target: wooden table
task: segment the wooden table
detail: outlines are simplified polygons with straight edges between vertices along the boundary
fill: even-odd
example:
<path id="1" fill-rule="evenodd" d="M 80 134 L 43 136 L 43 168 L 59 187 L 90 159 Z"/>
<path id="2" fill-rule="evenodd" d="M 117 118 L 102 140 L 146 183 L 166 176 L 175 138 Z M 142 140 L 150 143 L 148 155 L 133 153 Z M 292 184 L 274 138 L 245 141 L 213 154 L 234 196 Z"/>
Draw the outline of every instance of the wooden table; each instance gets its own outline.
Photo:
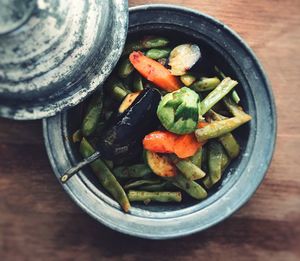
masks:
<path id="1" fill-rule="evenodd" d="M 275 155 L 267 176 L 255 195 L 248 204 L 226 221 L 208 230 L 186 238 L 164 241 L 152 241 L 129 237 L 113 231 L 99 224 L 79 209 L 66 194 L 52 173 L 44 147 L 41 122 L 17 122 L 4 119 L 0 119 L 0 260 L 93 260 L 97 259 L 136 260 L 218 260 L 300 260 L 300 119 L 300 37 L 300 0 L 236 0 L 232 1 L 226 0 L 213 1 L 203 0 L 172 0 L 166 1 L 130 0 L 130 6 L 141 4 L 166 2 L 191 7 L 216 17 L 237 31 L 252 47 L 261 61 L 271 81 L 276 100 L 278 117 L 278 135 Z"/>

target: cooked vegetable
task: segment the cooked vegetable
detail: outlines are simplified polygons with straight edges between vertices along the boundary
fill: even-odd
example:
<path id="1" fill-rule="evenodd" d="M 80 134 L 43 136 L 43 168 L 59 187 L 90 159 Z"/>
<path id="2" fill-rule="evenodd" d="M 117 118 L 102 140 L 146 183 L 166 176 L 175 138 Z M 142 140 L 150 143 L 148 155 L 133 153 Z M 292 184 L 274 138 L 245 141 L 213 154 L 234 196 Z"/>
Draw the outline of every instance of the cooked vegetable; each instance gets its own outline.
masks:
<path id="1" fill-rule="evenodd" d="M 225 149 L 230 158 L 232 159 L 236 158 L 239 154 L 240 150 L 240 147 L 238 143 L 234 137 L 231 133 L 228 133 L 224 135 L 220 137 L 219 136 L 219 140 Z"/>
<path id="2" fill-rule="evenodd" d="M 174 155 L 170 155 L 170 157 L 173 162 L 176 166 L 181 172 L 188 180 L 197 180 L 203 178 L 206 174 L 200 168 L 195 165 L 188 159 L 180 159 Z"/>
<path id="3" fill-rule="evenodd" d="M 202 148 L 202 154 L 201 169 L 206 173 L 208 173 L 208 158 L 207 160 L 208 156 L 207 149 L 207 145 L 203 147 Z"/>
<path id="4" fill-rule="evenodd" d="M 124 58 L 126 59 L 123 59 L 120 63 L 118 67 L 118 76 L 121 78 L 127 78 L 134 70 L 134 68 L 128 58 Z"/>
<path id="5" fill-rule="evenodd" d="M 221 143 L 225 149 L 227 153 L 230 157 L 232 159 L 237 157 L 239 153 L 240 149 L 240 147 L 238 143 L 232 134 L 233 133 L 228 133 L 224 135 L 219 137 L 218 139 Z M 219 121 L 225 118 L 226 120 L 226 118 L 211 110 L 210 109 L 210 113 L 213 119 L 217 121 Z"/>
<path id="6" fill-rule="evenodd" d="M 82 135 L 84 136 L 88 136 L 92 134 L 95 130 L 98 122 L 100 118 L 103 105 L 103 91 L 101 90 L 97 95 L 93 96 L 88 106 L 87 111 L 83 119 L 82 128 L 81 127 Z"/>
<path id="7" fill-rule="evenodd" d="M 180 76 L 185 74 L 187 70 L 188 70 L 199 60 L 201 56 L 200 49 L 197 45 L 193 44 L 182 44 L 173 49 L 171 53 L 170 54 L 169 61 L 169 65 L 171 68 L 171 73 L 174 75 Z"/>
<path id="8" fill-rule="evenodd" d="M 82 131 L 79 129 L 73 133 L 72 138 L 72 142 L 75 143 L 80 142 L 82 138 Z"/>
<path id="9" fill-rule="evenodd" d="M 108 159 L 125 158 L 127 159 L 136 157 L 142 153 L 142 140 L 145 135 L 157 127 L 158 120 L 155 111 L 160 100 L 160 93 L 155 89 L 145 89 L 140 94 L 126 111 L 122 113 L 116 112 L 114 113 L 106 124 L 102 132 L 101 138 L 98 140 L 97 146 L 103 158 Z"/>
<path id="10" fill-rule="evenodd" d="M 143 164 L 134 164 L 136 165 L 126 166 L 121 166 L 114 169 L 113 168 L 113 173 L 116 178 L 121 179 L 137 178 L 141 178 L 149 175 L 153 172 L 152 171 L 147 165 Z"/>
<path id="11" fill-rule="evenodd" d="M 242 117 L 235 117 L 220 121 L 216 121 L 211 123 L 203 128 L 195 130 L 195 134 L 198 141 L 198 142 L 202 142 L 207 140 L 209 139 L 216 138 L 233 131 L 235 129 L 247 122 L 251 120 L 251 116 L 247 115 L 246 115 Z"/>
<path id="12" fill-rule="evenodd" d="M 124 86 L 121 82 L 117 81 L 112 81 L 114 82 L 111 82 L 110 86 L 109 90 L 110 89 L 111 96 L 116 100 L 119 101 L 121 101 L 126 97 L 129 92 Z"/>
<path id="13" fill-rule="evenodd" d="M 160 155 L 156 153 L 150 151 L 146 151 L 145 154 L 145 156 L 147 163 L 154 173 L 159 176 L 164 177 L 173 177 L 177 175 L 177 171 L 175 166 L 169 158 L 163 155 Z"/>
<path id="14" fill-rule="evenodd" d="M 102 160 L 98 159 L 97 160 L 92 163 L 91 162 L 91 167 L 101 184 L 114 198 L 121 206 L 125 212 L 128 212 L 130 208 L 130 204 L 128 200 L 127 196 L 125 192 L 119 183 L 109 169 Z M 82 156 L 86 158 L 92 155 L 95 151 L 94 149 L 85 138 L 83 138 L 80 145 L 80 152 Z"/>
<path id="15" fill-rule="evenodd" d="M 202 145 L 198 150 L 190 159 L 192 163 L 201 169 L 202 158 L 203 150 Z"/>
<path id="16" fill-rule="evenodd" d="M 221 179 L 222 169 L 222 158 L 223 154 L 222 145 L 219 143 L 215 141 L 210 141 L 208 145 L 208 166 L 209 174 L 203 181 L 203 182 L 206 187 L 206 188 L 210 188 Z"/>
<path id="17" fill-rule="evenodd" d="M 154 152 L 159 153 L 175 153 L 178 157 L 182 158 L 186 158 L 194 155 L 201 145 L 196 139 L 193 133 L 189 134 L 179 135 L 166 131 L 155 131 L 147 135 L 146 135 L 143 141 L 144 149 Z"/>
<path id="18" fill-rule="evenodd" d="M 233 100 L 238 104 L 240 102 L 240 98 L 237 92 L 235 91 L 237 90 L 233 90 L 231 94 Z M 219 74 L 222 79 L 226 78 L 225 74 L 216 66 L 214 68 L 217 73 Z"/>
<path id="19" fill-rule="evenodd" d="M 164 202 L 181 202 L 182 199 L 181 192 L 156 192 L 138 191 L 134 191 L 132 190 L 128 192 L 128 197 L 131 202 L 136 201 L 142 201 L 146 204 L 150 203 L 151 201 Z"/>
<path id="20" fill-rule="evenodd" d="M 92 97 L 80 130 L 76 131 L 72 137 L 74 142 L 80 141 L 80 152 L 85 159 L 67 171 L 60 179 L 64 183 L 82 167 L 90 164 L 103 187 L 117 200 L 125 211 L 129 210 L 131 201 L 142 201 L 147 205 L 150 201 L 167 202 L 180 202 L 182 198 L 181 191 L 198 200 L 202 200 L 208 196 L 208 190 L 216 184 L 231 161 L 239 155 L 241 148 L 231 132 L 243 124 L 251 120 L 251 116 L 244 112 L 237 104 L 240 98 L 234 88 L 238 83 L 225 75 L 216 67 L 216 77 L 207 78 L 202 72 L 211 70 L 211 62 L 205 64 L 211 57 L 205 53 L 200 65 L 201 51 L 197 45 L 183 43 L 170 50 L 169 40 L 163 37 L 151 36 L 126 44 L 120 63 L 106 84 L 104 94 L 108 96 L 104 99 L 98 95 Z M 195 72 L 201 69 L 201 78 L 197 77 Z M 86 140 L 88 134 L 90 143 Z M 128 191 L 128 198 L 124 191 Z"/>
<path id="21" fill-rule="evenodd" d="M 140 74 L 138 73 L 137 72 L 134 76 L 133 81 L 133 88 L 132 88 L 134 92 L 139 92 L 143 90 L 144 88 L 142 78 Z"/>
<path id="22" fill-rule="evenodd" d="M 171 49 L 169 48 L 161 48 L 159 49 L 151 49 L 146 52 L 146 56 L 152 59 L 157 60 L 159 59 L 168 57 L 171 51 Z"/>
<path id="23" fill-rule="evenodd" d="M 161 183 L 161 179 L 155 179 L 151 178 L 153 179 L 142 179 L 130 182 L 125 185 L 124 188 L 126 190 L 137 188 L 143 185 L 156 185 Z"/>
<path id="24" fill-rule="evenodd" d="M 187 158 L 193 156 L 202 145 L 202 144 L 198 142 L 193 132 L 190 134 L 180 135 L 176 140 L 174 148 L 174 153 L 180 158 Z"/>
<path id="25" fill-rule="evenodd" d="M 148 185 L 144 185 L 139 187 L 139 190 L 148 191 L 160 191 L 172 189 L 177 188 L 169 181 L 162 181 L 162 182 L 158 184 Z"/>
<path id="26" fill-rule="evenodd" d="M 120 106 L 118 111 L 120 112 L 118 113 L 123 113 L 124 111 L 128 109 L 138 96 L 139 96 L 140 92 L 135 92 L 137 93 L 129 93 L 122 102 Z"/>
<path id="27" fill-rule="evenodd" d="M 190 87 L 192 89 L 197 92 L 209 91 L 214 89 L 220 84 L 220 80 L 217 77 L 207 78 L 204 77 L 197 81 L 193 83 Z"/>
<path id="28" fill-rule="evenodd" d="M 203 115 L 232 90 L 238 83 L 228 77 L 227 77 L 213 90 L 201 101 L 201 114 Z"/>
<path id="29" fill-rule="evenodd" d="M 178 135 L 175 134 L 167 131 L 155 131 L 150 133 L 144 137 L 143 142 L 144 149 L 154 152 L 159 153 L 173 153 L 176 140 L 178 139 Z"/>
<path id="30" fill-rule="evenodd" d="M 243 117 L 241 118 L 247 117 L 245 118 L 250 117 L 252 116 L 250 116 L 244 112 L 242 108 L 240 107 L 235 103 L 228 97 L 224 97 L 224 99 L 223 100 L 225 105 L 233 116 L 238 117 Z"/>
<path id="31" fill-rule="evenodd" d="M 130 54 L 131 52 L 141 50 L 153 48 L 158 48 L 167 46 L 169 44 L 169 40 L 163 37 L 153 36 L 147 36 L 143 38 L 143 39 L 126 44 L 123 53 L 123 55 Z"/>
<path id="32" fill-rule="evenodd" d="M 200 121 L 197 125 L 197 128 L 202 128 L 208 125 L 209 125 L 209 123 L 204 121 Z"/>
<path id="33" fill-rule="evenodd" d="M 173 76 L 168 69 L 167 69 L 162 65 L 158 62 L 145 56 L 142 52 L 132 52 L 129 57 L 130 60 L 132 64 L 139 73 L 148 80 L 156 85 L 162 89 L 167 91 L 170 92 L 178 90 L 180 88 L 180 84 L 176 77 Z"/>
<path id="34" fill-rule="evenodd" d="M 199 116 L 199 96 L 195 92 L 188 88 L 184 87 L 179 90 L 165 95 L 160 102 L 157 110 L 157 114 L 160 121 L 165 128 L 170 131 L 177 134 L 185 134 L 190 133 L 194 131 L 197 125 Z"/>
<path id="35" fill-rule="evenodd" d="M 191 74 L 187 73 L 183 75 L 180 78 L 181 82 L 186 86 L 190 86 L 191 85 L 196 81 L 196 77 Z"/>
<path id="36" fill-rule="evenodd" d="M 231 92 L 233 93 L 231 94 L 232 98 L 234 101 L 234 102 L 238 104 L 240 102 L 240 98 L 237 92 L 235 90 Z"/>
<path id="37" fill-rule="evenodd" d="M 183 190 L 192 197 L 196 199 L 203 199 L 207 197 L 207 193 L 206 191 L 201 185 L 194 181 L 189 180 L 181 174 L 180 173 L 174 177 L 170 178 L 167 179 L 172 182 L 174 185 Z"/>
<path id="38" fill-rule="evenodd" d="M 221 166 L 222 174 L 224 171 L 230 163 L 231 161 L 229 157 L 227 155 L 223 149 L 222 155 L 222 159 Z"/>

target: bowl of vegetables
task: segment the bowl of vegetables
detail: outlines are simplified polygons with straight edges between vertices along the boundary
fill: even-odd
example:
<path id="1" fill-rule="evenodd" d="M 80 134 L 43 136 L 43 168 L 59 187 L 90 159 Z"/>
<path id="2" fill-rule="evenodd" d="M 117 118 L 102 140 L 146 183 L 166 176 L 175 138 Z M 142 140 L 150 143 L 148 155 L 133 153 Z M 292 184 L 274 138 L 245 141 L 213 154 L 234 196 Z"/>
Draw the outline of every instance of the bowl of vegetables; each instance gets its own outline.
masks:
<path id="1" fill-rule="evenodd" d="M 276 115 L 272 93 L 260 64 L 248 46 L 230 29 L 214 19 L 193 10 L 167 5 L 149 5 L 130 9 L 128 39 L 119 62 L 110 77 L 87 101 L 69 110 L 44 120 L 44 137 L 49 158 L 55 174 L 67 192 L 81 208 L 97 220 L 115 230 L 135 236 L 154 239 L 167 239 L 191 234 L 205 229 L 225 219 L 248 201 L 262 181 L 272 158 L 276 134 Z M 71 168 L 81 161 L 80 167 Z"/>

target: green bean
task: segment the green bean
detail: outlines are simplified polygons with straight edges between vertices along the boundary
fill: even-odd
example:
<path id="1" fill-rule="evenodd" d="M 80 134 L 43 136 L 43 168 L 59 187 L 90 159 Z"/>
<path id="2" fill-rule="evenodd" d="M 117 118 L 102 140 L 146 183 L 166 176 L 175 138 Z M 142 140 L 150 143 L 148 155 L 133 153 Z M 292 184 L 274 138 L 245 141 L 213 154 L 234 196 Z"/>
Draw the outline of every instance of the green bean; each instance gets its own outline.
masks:
<path id="1" fill-rule="evenodd" d="M 240 102 L 240 98 L 237 92 L 234 90 L 233 92 L 232 90 L 231 96 L 235 103 L 238 104 Z"/>
<path id="2" fill-rule="evenodd" d="M 97 126 L 97 124 L 100 118 L 102 109 L 103 107 L 103 92 L 101 91 L 100 93 L 92 97 L 92 98 L 88 106 L 87 111 L 83 119 L 82 128 L 81 127 L 82 133 L 82 135 L 86 137 L 92 134 L 95 130 Z"/>
<path id="3" fill-rule="evenodd" d="M 201 101 L 201 114 L 203 115 L 226 95 L 238 84 L 238 82 L 231 79 L 232 78 L 227 77 L 213 90 Z"/>
<path id="4" fill-rule="evenodd" d="M 221 167 L 221 176 L 225 170 L 230 163 L 230 158 L 229 158 L 224 150 L 222 150 Z M 210 178 L 210 173 L 203 181 L 204 184 L 207 188 L 211 188 L 214 184 Z"/>
<path id="5" fill-rule="evenodd" d="M 135 73 L 133 81 L 133 91 L 136 92 L 142 91 L 144 89 L 143 84 L 142 78 L 140 74 L 139 73 Z"/>
<path id="6" fill-rule="evenodd" d="M 184 176 L 180 173 L 178 173 L 175 177 L 169 178 L 167 179 L 170 181 L 176 186 L 181 189 L 183 190 L 192 197 L 196 199 L 203 199 L 207 197 L 207 193 L 205 189 L 200 185 L 197 182 L 189 180 Z"/>
<path id="7" fill-rule="evenodd" d="M 134 201 L 142 201 L 146 204 L 150 203 L 151 201 L 164 202 L 181 202 L 182 198 L 181 192 L 168 192 L 164 191 L 160 192 L 154 192 L 140 191 L 136 191 L 130 190 L 128 193 L 128 195 L 129 201 L 133 202 Z"/>
<path id="8" fill-rule="evenodd" d="M 171 51 L 171 49 L 169 48 L 162 48 L 158 49 L 149 49 L 146 53 L 145 55 L 150 58 L 156 60 L 163 58 L 164 58 L 168 57 Z"/>
<path id="9" fill-rule="evenodd" d="M 221 143 L 225 149 L 230 158 L 232 159 L 236 158 L 239 154 L 240 150 L 240 147 L 237 141 L 234 137 L 232 133 L 228 133 L 224 135 L 218 138 L 218 139 Z"/>
<path id="10" fill-rule="evenodd" d="M 128 212 L 130 208 L 130 204 L 128 200 L 127 196 L 125 192 L 119 183 L 106 165 L 102 160 L 98 159 L 91 163 L 90 165 L 93 171 L 97 177 L 101 184 L 113 197 L 121 206 L 124 210 L 126 212 Z M 80 145 L 80 152 L 84 158 L 86 158 L 92 155 L 95 151 L 94 149 L 85 138 L 83 138 Z"/>
<path id="11" fill-rule="evenodd" d="M 201 92 L 208 91 L 215 89 L 220 83 L 220 82 L 219 78 L 215 77 L 209 78 L 205 78 L 205 77 L 193 83 L 190 87 L 192 89 L 197 92 Z"/>
<path id="12" fill-rule="evenodd" d="M 224 171 L 230 163 L 231 161 L 230 159 L 225 152 L 224 150 L 222 154 L 221 168 L 222 174 Z"/>
<path id="13" fill-rule="evenodd" d="M 133 66 L 129 60 L 128 58 L 124 59 L 123 59 L 118 66 L 117 71 L 118 69 L 118 76 L 121 78 L 126 78 L 134 71 L 134 67 Z"/>
<path id="14" fill-rule="evenodd" d="M 129 190 L 129 189 L 133 189 L 144 185 L 156 185 L 161 183 L 161 179 L 142 179 L 134 181 L 127 183 L 124 187 L 124 189 Z"/>
<path id="15" fill-rule="evenodd" d="M 141 178 L 149 175 L 153 172 L 152 171 L 147 165 L 143 164 L 134 164 L 136 165 L 126 166 L 122 166 L 118 167 L 113 170 L 114 175 L 119 179 L 137 178 Z"/>
<path id="16" fill-rule="evenodd" d="M 225 79 L 226 77 L 224 73 L 216 66 L 214 66 L 215 71 L 219 74 L 222 79 Z"/>
<path id="17" fill-rule="evenodd" d="M 110 170 L 113 169 L 114 165 L 113 166 L 113 161 L 107 160 L 103 160 L 107 166 Z"/>
<path id="18" fill-rule="evenodd" d="M 202 149 L 202 155 L 201 168 L 206 174 L 208 171 L 207 160 L 208 162 L 207 157 L 207 146 L 203 146 Z"/>
<path id="19" fill-rule="evenodd" d="M 232 131 L 240 126 L 245 123 L 251 120 L 251 116 L 249 115 L 243 115 L 245 116 L 235 117 L 219 121 L 215 121 L 204 127 L 196 130 L 195 133 L 196 137 L 199 142 L 203 142 L 204 141 L 212 138 L 216 138 L 224 135 Z"/>
<path id="20" fill-rule="evenodd" d="M 201 169 L 202 157 L 202 147 L 200 147 L 196 153 L 190 158 L 191 162 L 199 168 Z"/>
<path id="21" fill-rule="evenodd" d="M 222 149 L 222 145 L 216 141 L 210 141 L 208 145 L 208 162 L 209 174 L 203 181 L 204 185 L 209 189 L 210 188 L 221 179 L 222 169 L 222 156 L 223 152 Z"/>
<path id="22" fill-rule="evenodd" d="M 118 101 L 122 101 L 129 92 L 130 94 L 130 91 L 125 87 L 123 83 L 118 80 L 114 79 L 116 78 L 111 78 L 108 82 L 108 91 L 113 98 Z"/>
<path id="23" fill-rule="evenodd" d="M 79 129 L 73 133 L 72 138 L 73 143 L 76 143 L 81 141 L 82 137 L 82 131 Z"/>
<path id="24" fill-rule="evenodd" d="M 224 135 L 218 138 L 218 139 L 221 143 L 225 149 L 230 158 L 233 159 L 237 157 L 240 151 L 240 147 L 237 141 L 233 135 L 232 133 L 228 133 Z M 209 112 L 214 120 L 219 121 L 223 119 L 225 119 L 227 118 L 211 110 Z"/>
<path id="25" fill-rule="evenodd" d="M 112 97 L 118 101 L 122 101 L 126 96 L 129 92 L 128 92 L 124 89 L 118 86 L 114 86 L 112 92 Z"/>
<path id="26" fill-rule="evenodd" d="M 188 87 L 192 85 L 196 80 L 196 77 L 189 73 L 185 74 L 180 77 L 181 82 L 186 86 Z"/>
<path id="27" fill-rule="evenodd" d="M 164 181 L 158 184 L 148 185 L 144 185 L 140 187 L 139 186 L 139 190 L 150 191 L 159 191 L 171 189 L 174 189 L 174 185 L 168 181 Z"/>
<path id="28" fill-rule="evenodd" d="M 243 111 L 243 109 L 234 102 L 233 103 L 232 99 L 226 96 L 227 97 L 224 97 L 223 101 L 225 105 L 231 114 L 236 117 L 251 117 L 248 114 Z"/>
<path id="29" fill-rule="evenodd" d="M 232 98 L 235 102 L 236 103 L 238 104 L 240 102 L 240 98 L 237 92 L 235 91 L 237 90 L 233 90 L 231 94 Z M 225 74 L 216 66 L 214 67 L 217 73 L 219 73 L 219 75 L 220 75 L 222 79 L 226 78 Z"/>
<path id="30" fill-rule="evenodd" d="M 101 136 L 101 133 L 105 125 L 105 122 L 101 121 L 100 120 L 97 124 L 96 129 L 92 135 L 90 135 L 94 138 L 97 138 Z"/>
<path id="31" fill-rule="evenodd" d="M 200 168 L 193 164 L 190 160 L 186 159 L 180 159 L 176 156 L 174 155 L 170 155 L 170 157 L 173 162 L 176 166 L 182 173 L 187 179 L 191 180 L 195 180 L 203 178 L 206 174 Z"/>
<path id="32" fill-rule="evenodd" d="M 153 36 L 147 36 L 140 40 L 131 42 L 126 44 L 123 53 L 123 55 L 127 55 L 134 51 L 142 50 L 147 49 L 154 48 L 158 48 L 167 46 L 169 44 L 169 40 L 163 37 Z"/>

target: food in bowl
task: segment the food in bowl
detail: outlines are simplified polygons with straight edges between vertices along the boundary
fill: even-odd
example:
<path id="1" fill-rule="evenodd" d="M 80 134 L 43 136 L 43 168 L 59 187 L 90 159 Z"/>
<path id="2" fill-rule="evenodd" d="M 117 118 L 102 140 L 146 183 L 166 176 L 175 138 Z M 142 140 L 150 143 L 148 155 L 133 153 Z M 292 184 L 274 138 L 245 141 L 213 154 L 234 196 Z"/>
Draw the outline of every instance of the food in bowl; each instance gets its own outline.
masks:
<path id="1" fill-rule="evenodd" d="M 233 89 L 239 83 L 224 75 L 219 69 L 215 67 L 215 75 L 203 75 L 200 61 L 205 55 L 196 44 L 174 42 L 159 36 L 146 36 L 141 39 L 126 44 L 122 57 L 117 67 L 102 89 L 91 97 L 82 120 L 82 127 L 73 134 L 73 141 L 79 143 L 79 151 L 85 159 L 99 150 L 103 158 L 93 161 L 90 166 L 102 185 L 121 206 L 125 212 L 129 211 L 131 202 L 141 201 L 147 204 L 153 201 L 162 202 L 181 202 L 183 197 L 191 197 L 200 201 L 207 197 L 207 191 L 218 184 L 226 167 L 240 154 L 240 147 L 232 131 L 251 120 L 251 116 L 243 111 L 238 93 Z"/>

